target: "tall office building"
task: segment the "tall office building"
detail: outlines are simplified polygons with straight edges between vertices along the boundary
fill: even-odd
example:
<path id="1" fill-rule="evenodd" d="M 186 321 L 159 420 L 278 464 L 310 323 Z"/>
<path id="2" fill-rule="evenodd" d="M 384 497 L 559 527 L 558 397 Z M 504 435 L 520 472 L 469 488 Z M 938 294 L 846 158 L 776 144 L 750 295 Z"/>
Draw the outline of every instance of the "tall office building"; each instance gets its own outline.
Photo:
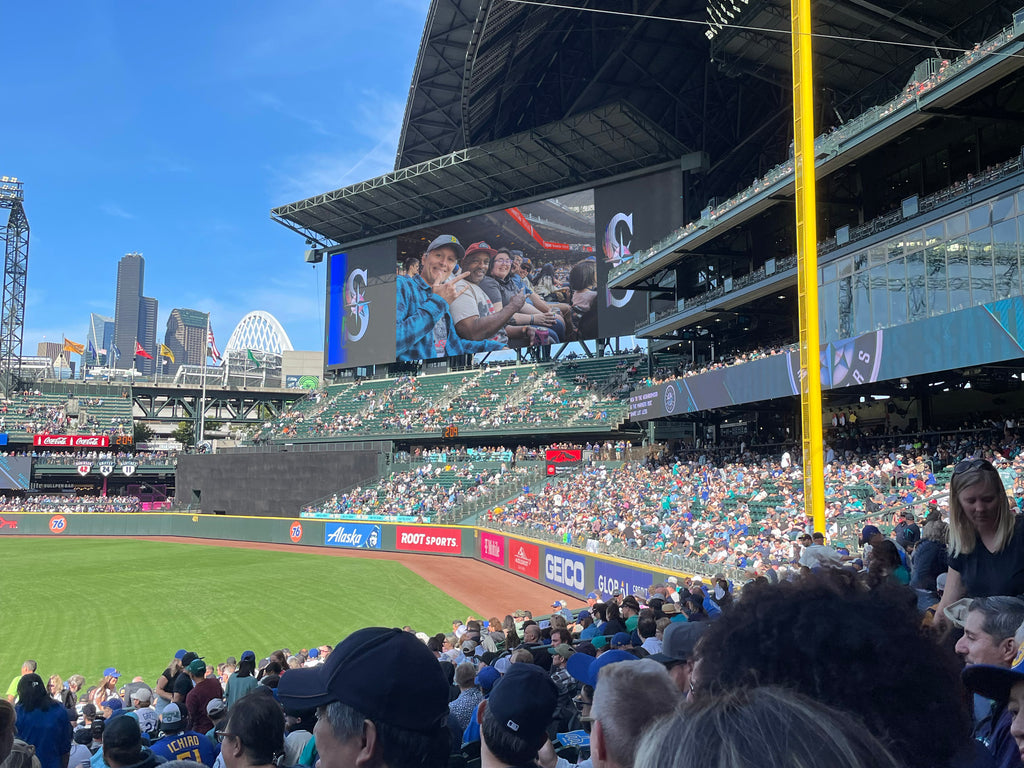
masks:
<path id="1" fill-rule="evenodd" d="M 113 342 L 114 332 L 114 319 L 97 313 L 90 313 L 89 328 L 87 334 L 87 352 L 83 359 L 86 365 L 105 365 L 110 358 L 110 348 Z M 96 358 L 92 359 L 88 352 L 88 345 L 90 341 L 96 353 Z"/>
<path id="2" fill-rule="evenodd" d="M 157 299 L 143 296 L 145 260 L 140 253 L 129 253 L 120 259 L 118 269 L 113 342 L 120 354 L 120 358 L 111 360 L 112 366 L 121 369 L 130 369 L 133 364 L 140 373 L 151 374 L 155 371 L 157 352 L 156 343 Z M 151 360 L 133 356 L 137 342 L 155 359 Z"/>
<path id="3" fill-rule="evenodd" d="M 197 310 L 182 308 L 175 308 L 171 312 L 167 322 L 164 344 L 171 350 L 174 356 L 174 362 L 161 363 L 162 372 L 173 373 L 182 365 L 192 365 L 197 366 L 205 364 L 205 358 L 208 315 Z"/>

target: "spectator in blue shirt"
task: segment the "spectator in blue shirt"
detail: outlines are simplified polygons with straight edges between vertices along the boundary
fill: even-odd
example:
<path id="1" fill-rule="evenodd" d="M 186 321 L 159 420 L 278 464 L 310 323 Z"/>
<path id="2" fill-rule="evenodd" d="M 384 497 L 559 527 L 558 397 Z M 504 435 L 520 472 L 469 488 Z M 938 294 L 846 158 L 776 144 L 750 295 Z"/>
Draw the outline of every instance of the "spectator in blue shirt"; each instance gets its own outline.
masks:
<path id="1" fill-rule="evenodd" d="M 412 277 L 399 276 L 397 280 L 396 319 L 396 353 L 399 360 L 419 360 L 503 349 L 501 344 L 492 340 L 472 341 L 458 337 L 449 306 L 468 288 L 461 285 L 467 272 L 450 281 L 454 268 L 465 251 L 455 236 L 441 235 L 432 242 L 423 256 L 419 275 Z"/>

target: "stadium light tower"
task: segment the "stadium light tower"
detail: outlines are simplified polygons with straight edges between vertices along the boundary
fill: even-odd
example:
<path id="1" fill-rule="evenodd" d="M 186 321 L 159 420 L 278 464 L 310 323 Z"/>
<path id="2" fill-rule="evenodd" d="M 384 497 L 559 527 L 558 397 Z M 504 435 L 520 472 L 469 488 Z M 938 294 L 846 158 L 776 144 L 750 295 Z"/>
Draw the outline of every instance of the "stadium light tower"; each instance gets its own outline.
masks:
<path id="1" fill-rule="evenodd" d="M 0 385 L 6 394 L 15 386 L 20 376 L 20 364 L 22 355 L 29 241 L 29 224 L 23 208 L 24 190 L 23 183 L 14 177 L 0 176 L 0 208 L 9 209 L 8 221 L 0 230 L 0 236 L 5 244 L 5 263 L 0 315 Z"/>

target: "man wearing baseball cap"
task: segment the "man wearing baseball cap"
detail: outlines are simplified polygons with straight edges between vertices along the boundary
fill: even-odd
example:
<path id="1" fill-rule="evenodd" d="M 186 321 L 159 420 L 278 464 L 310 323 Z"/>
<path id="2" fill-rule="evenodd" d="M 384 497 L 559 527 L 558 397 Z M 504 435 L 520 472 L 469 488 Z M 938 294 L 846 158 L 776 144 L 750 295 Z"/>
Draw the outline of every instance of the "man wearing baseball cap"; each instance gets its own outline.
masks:
<path id="1" fill-rule="evenodd" d="M 1013 744 L 992 744 L 988 747 L 994 752 L 999 766 L 1018 765 L 1024 758 L 1024 649 L 1017 656 L 1012 667 L 983 664 L 970 665 L 963 670 L 962 677 L 965 687 L 979 695 L 994 702 L 996 707 L 1004 711 L 1009 723 L 1008 733 L 1015 743 L 1016 751 Z"/>
<path id="2" fill-rule="evenodd" d="M 420 273 L 413 277 L 401 276 L 397 277 L 396 320 L 396 357 L 401 361 L 428 359 L 502 349 L 503 345 L 491 340 L 475 341 L 461 338 L 456 331 L 451 308 L 456 299 L 468 290 L 463 284 L 468 273 L 463 273 L 453 280 L 449 280 L 456 265 L 466 252 L 454 235 L 440 235 L 432 241 L 421 258 Z"/>
<path id="3" fill-rule="evenodd" d="M 477 242 L 469 246 L 460 262 L 461 274 L 465 275 L 464 290 L 451 304 L 451 312 L 457 333 L 461 338 L 478 341 L 490 338 L 506 346 L 509 338 L 506 327 L 526 302 L 525 292 L 518 292 L 506 305 L 497 308 L 480 286 L 487 274 L 490 263 L 496 252 L 485 242 Z"/>
<path id="4" fill-rule="evenodd" d="M 652 654 L 649 658 L 664 665 L 674 683 L 685 696 L 691 689 L 690 681 L 695 661 L 695 647 L 709 625 L 705 622 L 682 622 L 680 623 L 670 623 L 663 632 L 662 649 L 660 653 Z"/>
<path id="5" fill-rule="evenodd" d="M 481 768 L 504 768 L 508 766 L 528 766 L 536 762 L 538 752 L 547 740 L 547 728 L 557 703 L 557 692 L 554 684 L 540 668 L 532 664 L 518 663 L 512 665 L 507 674 L 495 684 L 490 696 L 481 703 L 477 711 L 477 719 L 481 727 Z"/>
<path id="6" fill-rule="evenodd" d="M 372 627 L 356 631 L 336 647 L 324 664 L 314 668 L 292 670 L 282 677 L 276 693 L 285 709 L 318 709 L 318 720 L 313 732 L 321 768 L 355 768 L 359 766 L 393 768 L 414 764 L 421 768 L 442 768 L 448 763 L 449 739 L 446 723 L 448 712 L 448 684 L 434 655 L 413 634 L 396 629 Z"/>

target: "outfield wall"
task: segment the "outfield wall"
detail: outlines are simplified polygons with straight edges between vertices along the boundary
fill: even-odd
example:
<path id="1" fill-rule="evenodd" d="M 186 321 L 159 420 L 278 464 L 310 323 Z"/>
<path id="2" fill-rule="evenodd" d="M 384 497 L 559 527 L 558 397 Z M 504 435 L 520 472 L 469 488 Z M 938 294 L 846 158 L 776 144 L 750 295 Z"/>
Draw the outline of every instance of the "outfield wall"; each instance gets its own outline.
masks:
<path id="1" fill-rule="evenodd" d="M 299 548 L 316 546 L 340 549 L 469 557 L 580 599 L 595 588 L 607 596 L 614 588 L 646 596 L 648 587 L 671 576 L 683 577 L 689 575 L 648 565 L 476 527 L 289 518 L 247 517 L 181 513 L 59 514 L 0 512 L 0 536 L 36 535 L 73 536 L 184 537 L 287 545 Z"/>

